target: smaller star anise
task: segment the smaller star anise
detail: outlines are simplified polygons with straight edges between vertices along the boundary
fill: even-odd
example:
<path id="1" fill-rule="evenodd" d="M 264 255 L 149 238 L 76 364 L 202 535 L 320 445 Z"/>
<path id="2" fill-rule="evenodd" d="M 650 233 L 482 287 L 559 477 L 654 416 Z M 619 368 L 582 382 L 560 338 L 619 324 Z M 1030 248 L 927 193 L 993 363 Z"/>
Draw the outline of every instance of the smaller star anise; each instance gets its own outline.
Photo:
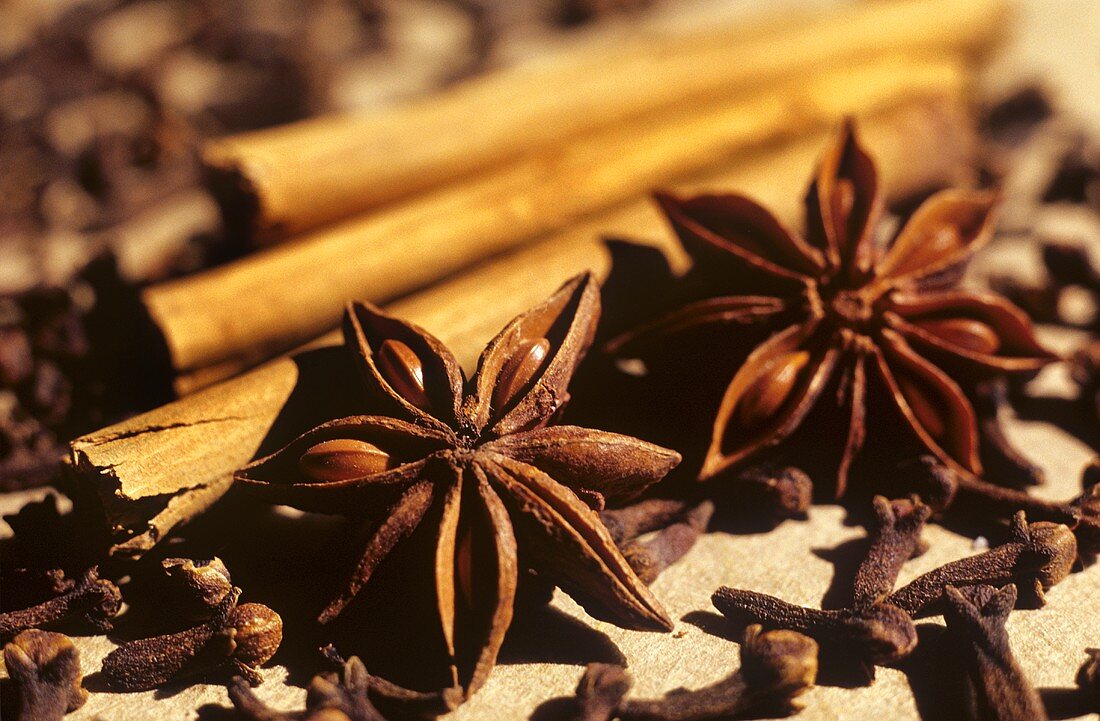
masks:
<path id="1" fill-rule="evenodd" d="M 683 199 L 661 192 L 656 198 L 687 251 L 694 257 L 696 272 L 719 294 L 686 306 L 610 343 L 612 350 L 634 349 L 651 340 L 700 326 L 737 334 L 752 326 L 772 334 L 751 352 L 729 383 L 719 405 L 700 478 L 709 479 L 789 438 L 813 410 L 831 402 L 834 418 L 848 430 L 840 450 L 835 495 L 843 496 L 850 464 L 865 442 L 869 392 L 882 392 L 902 419 L 894 433 L 911 437 L 951 468 L 974 477 L 982 475 L 975 411 L 964 390 L 963 381 L 1001 375 L 1031 375 L 1056 358 L 1038 344 L 1027 316 L 1000 296 L 954 289 L 966 261 L 990 236 L 999 199 L 995 192 L 948 190 L 935 194 L 919 207 L 891 243 L 883 245 L 874 240 L 884 204 L 873 159 L 860 145 L 849 122 L 822 162 L 806 198 L 806 233 L 795 232 L 751 199 L 738 195 L 704 195 Z"/>
<path id="2" fill-rule="evenodd" d="M 368 391 L 391 415 L 367 415 L 336 419 L 309 431 L 275 454 L 257 461 L 237 473 L 237 482 L 263 492 L 270 501 L 322 512 L 367 515 L 376 520 L 360 557 L 343 590 L 320 615 L 322 623 L 334 619 L 358 595 L 387 555 L 429 517 L 436 524 L 434 575 L 437 613 L 453 684 L 470 695 L 487 679 L 511 620 L 520 566 L 519 550 L 538 574 L 556 583 L 594 616 L 634 629 L 667 630 L 672 626 L 664 610 L 631 569 L 597 515 L 606 498 L 631 498 L 665 475 L 681 460 L 677 453 L 633 438 L 579 427 L 548 425 L 568 401 L 567 384 L 591 343 L 599 315 L 599 288 L 590 274 L 575 277 L 543 303 L 513 320 L 484 350 L 475 375 L 468 382 L 453 355 L 432 335 L 366 304 L 351 304 L 344 319 L 345 340 L 356 356 Z"/>

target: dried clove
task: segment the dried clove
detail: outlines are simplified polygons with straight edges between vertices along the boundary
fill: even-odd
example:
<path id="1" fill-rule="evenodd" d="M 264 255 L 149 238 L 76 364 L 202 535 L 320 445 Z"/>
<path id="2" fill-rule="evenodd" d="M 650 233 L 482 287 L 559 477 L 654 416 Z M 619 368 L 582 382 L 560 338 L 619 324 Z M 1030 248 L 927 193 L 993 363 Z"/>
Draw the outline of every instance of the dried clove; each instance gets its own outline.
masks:
<path id="1" fill-rule="evenodd" d="M 78 619 L 103 634 L 113 628 L 111 618 L 117 614 L 121 606 L 121 594 L 117 586 L 111 581 L 98 578 L 98 568 L 93 566 L 84 572 L 83 576 L 70 590 L 52 599 L 25 609 L 0 614 L 0 639 L 7 639 L 26 629 L 49 626 Z"/>
<path id="2" fill-rule="evenodd" d="M 944 611 L 950 641 L 955 652 L 962 661 L 968 675 L 972 718 L 1005 721 L 1044 721 L 1048 718 L 1040 696 L 1020 668 L 1011 650 L 1005 623 L 1016 602 L 1018 589 L 1011 583 L 998 590 L 985 584 L 960 588 L 949 585 L 943 589 Z"/>
<path id="3" fill-rule="evenodd" d="M 766 463 L 747 468 L 739 474 L 733 483 L 743 500 L 761 508 L 763 512 L 775 519 L 797 518 L 804 517 L 812 502 L 813 490 L 813 483 L 810 477 L 802 470 L 796 467 L 770 464 Z"/>
<path id="4" fill-rule="evenodd" d="M 785 629 L 799 632 L 815 639 L 823 645 L 831 645 L 844 650 L 870 664 L 883 665 L 893 663 L 909 655 L 917 645 L 918 637 L 913 621 L 904 610 L 888 603 L 880 603 L 864 607 L 833 610 L 821 610 L 798 606 L 768 595 L 751 591 L 720 587 L 712 596 L 712 603 L 722 614 L 738 623 L 758 623 L 767 628 Z"/>
<path id="5" fill-rule="evenodd" d="M 55 721 L 85 704 L 88 694 L 82 687 L 82 676 L 79 651 L 70 639 L 62 634 L 33 629 L 21 632 L 3 648 L 3 657 L 6 668 L 18 691 L 19 709 L 16 721 Z"/>
<path id="6" fill-rule="evenodd" d="M 255 686 L 263 680 L 256 669 L 271 658 L 280 645 L 282 638 L 282 619 L 276 612 L 264 605 L 252 603 L 237 605 L 240 589 L 234 587 L 222 600 L 209 620 L 185 631 L 124 643 L 104 658 L 102 670 L 108 686 L 119 691 L 151 690 L 179 678 L 228 670 L 243 676 Z"/>
<path id="7" fill-rule="evenodd" d="M 245 678 L 235 677 L 231 682 L 228 689 L 230 700 L 240 715 L 252 721 L 386 721 L 386 717 L 375 704 L 374 695 L 379 692 L 389 699 L 402 698 L 418 708 L 412 711 L 426 711 L 423 701 L 429 695 L 437 707 L 428 711 L 428 716 L 454 709 L 459 700 L 450 689 L 442 694 L 422 694 L 397 687 L 369 674 L 359 658 L 353 657 L 346 661 L 341 660 L 339 673 L 329 672 L 316 675 L 307 689 L 306 708 L 299 711 L 278 711 L 271 709 L 256 697 Z"/>
<path id="8" fill-rule="evenodd" d="M 599 513 L 600 520 L 604 525 L 613 540 L 620 546 L 636 539 L 640 536 L 666 527 L 682 519 L 692 508 L 691 501 L 680 499 L 656 498 L 647 498 L 620 508 L 604 510 Z"/>
<path id="9" fill-rule="evenodd" d="M 856 607 L 867 606 L 880 602 L 892 592 L 902 565 L 911 558 L 923 552 L 927 547 L 921 539 L 921 534 L 932 510 L 915 495 L 910 498 L 890 501 L 882 496 L 875 496 L 872 503 L 874 514 L 869 534 L 871 542 L 866 555 L 856 573 L 853 585 L 852 605 Z"/>
<path id="10" fill-rule="evenodd" d="M 576 698 L 577 708 L 573 721 L 699 721 L 737 717 L 751 710 L 788 711 L 794 709 L 793 700 L 814 685 L 817 672 L 817 645 L 813 639 L 789 630 L 764 631 L 760 625 L 751 625 L 746 628 L 741 648 L 741 668 L 735 673 L 712 685 L 697 690 L 675 689 L 661 699 L 620 701 L 630 687 L 630 676 L 620 667 L 603 664 L 590 664 L 578 686 Z"/>
<path id="11" fill-rule="evenodd" d="M 1023 487 L 1043 484 L 1046 480 L 1043 470 L 1023 456 L 1009 440 L 1003 428 L 1011 412 L 1008 400 L 1008 385 L 1006 379 L 998 377 L 978 384 L 974 396 L 975 408 L 980 420 L 978 428 L 981 438 L 982 460 L 986 477 L 996 479 L 998 483 L 1014 487 Z"/>
<path id="12" fill-rule="evenodd" d="M 901 589 L 888 596 L 886 600 L 914 616 L 926 612 L 942 598 L 945 587 L 949 585 L 959 587 L 981 584 L 1000 584 L 1015 583 L 1029 594 L 1038 605 L 1045 603 L 1044 591 L 1061 581 L 1069 574 L 1077 555 L 1077 541 L 1071 530 L 1065 525 L 1046 522 L 1027 523 L 1025 514 L 1022 510 L 1013 517 L 1010 541 L 986 552 L 946 564 L 919 577 Z"/>
<path id="13" fill-rule="evenodd" d="M 659 576 L 661 572 L 687 554 L 700 536 L 704 533 L 714 511 L 714 504 L 709 501 L 702 501 L 686 511 L 681 518 L 655 533 L 654 537 L 644 540 L 632 540 L 619 545 L 624 557 L 642 582 L 649 585 Z"/>

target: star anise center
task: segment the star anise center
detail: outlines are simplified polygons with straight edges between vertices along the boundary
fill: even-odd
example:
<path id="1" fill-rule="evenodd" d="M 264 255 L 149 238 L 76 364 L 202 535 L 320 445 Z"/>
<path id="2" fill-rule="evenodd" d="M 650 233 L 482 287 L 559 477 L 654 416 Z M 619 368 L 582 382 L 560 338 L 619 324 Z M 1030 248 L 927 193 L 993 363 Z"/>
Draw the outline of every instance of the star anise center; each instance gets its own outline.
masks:
<path id="1" fill-rule="evenodd" d="M 864 328 L 874 317 L 874 311 L 873 302 L 860 290 L 841 290 L 826 299 L 825 307 L 827 316 L 835 323 L 840 326 L 856 329 Z"/>
<path id="2" fill-rule="evenodd" d="M 827 282 L 821 286 L 811 285 L 806 291 L 806 307 L 812 317 L 822 318 L 836 330 L 846 329 L 861 334 L 867 334 L 876 327 L 879 314 L 876 304 L 879 295 L 866 287 L 853 288 L 834 282 Z"/>

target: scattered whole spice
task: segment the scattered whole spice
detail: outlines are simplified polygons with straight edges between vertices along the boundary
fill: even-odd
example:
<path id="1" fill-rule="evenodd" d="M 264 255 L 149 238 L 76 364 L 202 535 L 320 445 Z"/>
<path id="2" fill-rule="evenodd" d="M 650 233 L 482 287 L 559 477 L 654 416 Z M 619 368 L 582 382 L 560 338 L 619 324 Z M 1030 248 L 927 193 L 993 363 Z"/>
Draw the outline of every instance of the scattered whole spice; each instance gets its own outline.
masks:
<path id="1" fill-rule="evenodd" d="M 121 606 L 121 594 L 117 586 L 111 581 L 99 578 L 97 566 L 84 571 L 79 581 L 59 596 L 22 610 L 0 613 L 0 639 L 7 639 L 24 630 L 74 621 L 79 621 L 102 633 L 112 630 L 112 619 L 118 612 Z"/>
<path id="2" fill-rule="evenodd" d="M 272 501 L 323 512 L 367 515 L 373 523 L 359 561 L 341 593 L 321 612 L 320 621 L 332 621 L 360 593 L 382 561 L 428 517 L 435 519 L 434 587 L 450 682 L 468 696 L 479 688 L 491 670 L 513 613 L 521 549 L 533 568 L 577 599 L 592 615 L 634 629 L 669 630 L 672 622 L 623 557 L 592 507 L 603 508 L 602 498 L 630 499 L 678 464 L 679 454 L 633 438 L 578 427 L 549 425 L 568 400 L 567 383 L 591 343 L 599 313 L 598 286 L 590 273 L 572 279 L 546 301 L 513 320 L 483 351 L 475 376 L 467 382 L 456 359 L 434 336 L 365 304 L 352 304 L 345 315 L 344 334 L 372 398 L 393 416 L 367 415 L 336 419 L 311 430 L 281 450 L 238 471 L 236 481 Z"/>
<path id="3" fill-rule="evenodd" d="M 982 475 L 976 414 L 959 383 L 968 377 L 1029 376 L 1056 358 L 1037 343 L 1028 317 L 1002 297 L 954 289 L 964 263 L 991 236 L 998 199 L 996 192 L 951 190 L 936 193 L 917 210 L 885 251 L 874 240 L 883 205 L 875 163 L 858 142 L 852 123 L 847 123 L 823 161 L 807 196 L 807 235 L 799 235 L 753 201 L 739 195 L 700 195 L 686 200 L 662 192 L 656 198 L 701 274 L 719 288 L 737 288 L 738 295 L 721 295 L 688 305 L 613 341 L 610 349 L 625 352 L 689 328 L 707 326 L 722 331 L 752 323 L 775 331 L 751 353 L 733 377 L 720 404 L 700 476 L 707 480 L 785 439 L 797 429 L 834 379 L 843 393 L 836 410 L 848 430 L 836 476 L 836 496 L 844 495 L 850 463 L 864 443 L 869 390 L 883 389 L 912 435 L 940 461 L 965 474 Z"/>
<path id="4" fill-rule="evenodd" d="M 947 586 L 961 587 L 982 584 L 1001 584 L 1014 583 L 1040 605 L 1045 603 L 1044 592 L 1067 577 L 1077 557 L 1077 541 L 1072 531 L 1065 525 L 1046 522 L 1027 523 L 1025 512 L 1020 511 L 1012 520 L 1010 541 L 983 553 L 946 564 L 919 577 L 887 597 L 886 601 L 915 616 L 929 612 L 930 608 L 941 600 Z"/>
<path id="5" fill-rule="evenodd" d="M 807 635 L 824 645 L 832 645 L 860 658 L 870 664 L 885 665 L 897 662 L 910 654 L 919 642 L 913 621 L 904 610 L 888 603 L 879 603 L 868 606 L 831 610 L 823 610 L 801 607 L 762 593 L 725 587 L 720 587 L 712 596 L 712 604 L 724 615 L 737 623 L 758 623 L 767 628 L 787 629 Z"/>
<path id="6" fill-rule="evenodd" d="M 656 700 L 623 699 L 630 686 L 630 677 L 623 667 L 597 663 L 589 665 L 577 688 L 575 721 L 702 721 L 739 717 L 751 711 L 766 710 L 770 713 L 794 708 L 793 700 L 814 685 L 818 669 L 817 646 L 814 640 L 801 634 L 785 630 L 765 631 L 757 624 L 746 628 L 741 647 L 741 667 L 739 671 L 714 684 L 697 690 L 677 689 Z"/>
<path id="7" fill-rule="evenodd" d="M 661 572 L 687 554 L 705 531 L 715 508 L 712 502 L 704 500 L 689 508 L 681 518 L 656 532 L 652 538 L 632 540 L 618 545 L 630 566 L 644 583 L 650 584 L 659 576 Z"/>
<path id="8" fill-rule="evenodd" d="M 136 691 L 151 690 L 183 677 L 225 671 L 244 676 L 255 686 L 263 680 L 256 669 L 272 657 L 282 641 L 282 620 L 278 614 L 266 606 L 254 603 L 236 605 L 241 589 L 233 588 L 222 600 L 207 621 L 185 631 L 124 643 L 104 658 L 102 673 L 109 687 L 118 691 Z"/>
<path id="9" fill-rule="evenodd" d="M 870 530 L 870 546 L 863 561 L 857 570 L 853 585 L 852 607 L 868 606 L 882 601 L 892 592 L 902 565 L 908 560 L 926 549 L 921 537 L 922 531 L 931 513 L 931 508 L 921 502 L 918 497 L 890 501 L 880 495 L 873 499 L 873 519 Z"/>
<path id="10" fill-rule="evenodd" d="M 809 475 L 799 468 L 765 463 L 746 468 L 738 474 L 734 484 L 745 501 L 759 507 L 763 513 L 775 519 L 798 518 L 804 516 L 812 502 L 813 492 L 813 483 Z"/>
<path id="11" fill-rule="evenodd" d="M 644 498 L 620 508 L 602 510 L 599 515 L 601 521 L 614 541 L 620 545 L 630 542 L 643 535 L 669 526 L 683 518 L 692 508 L 692 501 L 678 498 Z"/>
<path id="12" fill-rule="evenodd" d="M 1045 721 L 1048 717 L 1041 698 L 1019 666 L 1011 650 L 1005 623 L 1016 602 L 1017 589 L 1012 583 L 999 589 L 983 584 L 960 588 L 949 585 L 943 589 L 944 611 L 952 651 L 961 659 L 969 680 L 970 718 L 978 720 L 1017 721 Z"/>
<path id="13" fill-rule="evenodd" d="M 230 699 L 239 714 L 248 721 L 386 721 L 389 715 L 384 715 L 375 704 L 374 695 L 385 682 L 369 674 L 359 658 L 353 657 L 345 662 L 341 660 L 339 673 L 333 672 L 322 673 L 313 678 L 307 689 L 305 709 L 298 711 L 275 711 L 257 698 L 246 679 L 239 677 L 233 678 L 228 690 Z M 442 699 L 444 706 L 427 714 L 432 716 L 455 707 L 461 700 L 445 693 Z M 421 700 L 418 693 L 406 691 L 404 700 L 414 704 Z M 386 687 L 382 692 L 392 699 L 401 695 Z M 405 706 L 404 711 L 416 710 Z M 433 695 L 434 700 L 439 700 L 439 695 Z"/>
<path id="14" fill-rule="evenodd" d="M 9 676 L 18 690 L 19 706 L 15 721 L 56 721 L 68 713 L 80 708 L 86 701 L 88 692 L 82 688 L 82 675 L 79 652 L 71 640 L 63 634 L 31 629 L 20 633 L 3 647 L 3 658 Z"/>

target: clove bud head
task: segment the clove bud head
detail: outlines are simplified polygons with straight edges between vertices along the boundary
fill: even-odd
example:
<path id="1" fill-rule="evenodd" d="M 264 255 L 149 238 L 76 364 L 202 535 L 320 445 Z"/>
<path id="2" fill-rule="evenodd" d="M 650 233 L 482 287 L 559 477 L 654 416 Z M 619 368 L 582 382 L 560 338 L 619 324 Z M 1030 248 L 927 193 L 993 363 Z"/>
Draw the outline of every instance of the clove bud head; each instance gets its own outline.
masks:
<path id="1" fill-rule="evenodd" d="M 233 658 L 250 667 L 257 667 L 268 661 L 280 646 L 283 634 L 283 624 L 280 615 L 266 605 L 255 603 L 245 603 L 234 608 L 227 620 L 224 632 L 233 643 L 234 647 L 232 653 Z"/>
<path id="2" fill-rule="evenodd" d="M 1077 557 L 1077 540 L 1072 530 L 1066 525 L 1049 522 L 1035 522 L 1028 525 L 1028 529 L 1032 542 L 1032 547 L 1038 557 L 1040 564 L 1036 571 L 1036 578 L 1044 589 L 1048 589 L 1065 579 L 1069 574 Z"/>
<path id="3" fill-rule="evenodd" d="M 812 639 L 800 633 L 788 630 L 763 631 L 762 625 L 754 624 L 747 627 L 741 649 L 741 672 L 750 686 L 760 688 L 773 688 L 777 691 L 793 697 L 806 691 L 815 684 L 818 667 L 818 644 Z"/>
<path id="4" fill-rule="evenodd" d="M 88 693 L 82 686 L 82 676 L 79 651 L 68 637 L 62 634 L 32 629 L 20 633 L 3 648 L 3 659 L 9 675 L 18 689 L 20 700 L 19 719 L 59 719 L 65 714 L 80 708 L 86 701 Z"/>
<path id="5" fill-rule="evenodd" d="M 889 665 L 907 657 L 916 647 L 918 643 L 917 631 L 910 615 L 900 608 L 889 603 L 882 602 L 860 609 L 853 609 L 852 616 L 844 622 L 848 627 L 852 636 L 869 661 L 879 665 Z"/>

